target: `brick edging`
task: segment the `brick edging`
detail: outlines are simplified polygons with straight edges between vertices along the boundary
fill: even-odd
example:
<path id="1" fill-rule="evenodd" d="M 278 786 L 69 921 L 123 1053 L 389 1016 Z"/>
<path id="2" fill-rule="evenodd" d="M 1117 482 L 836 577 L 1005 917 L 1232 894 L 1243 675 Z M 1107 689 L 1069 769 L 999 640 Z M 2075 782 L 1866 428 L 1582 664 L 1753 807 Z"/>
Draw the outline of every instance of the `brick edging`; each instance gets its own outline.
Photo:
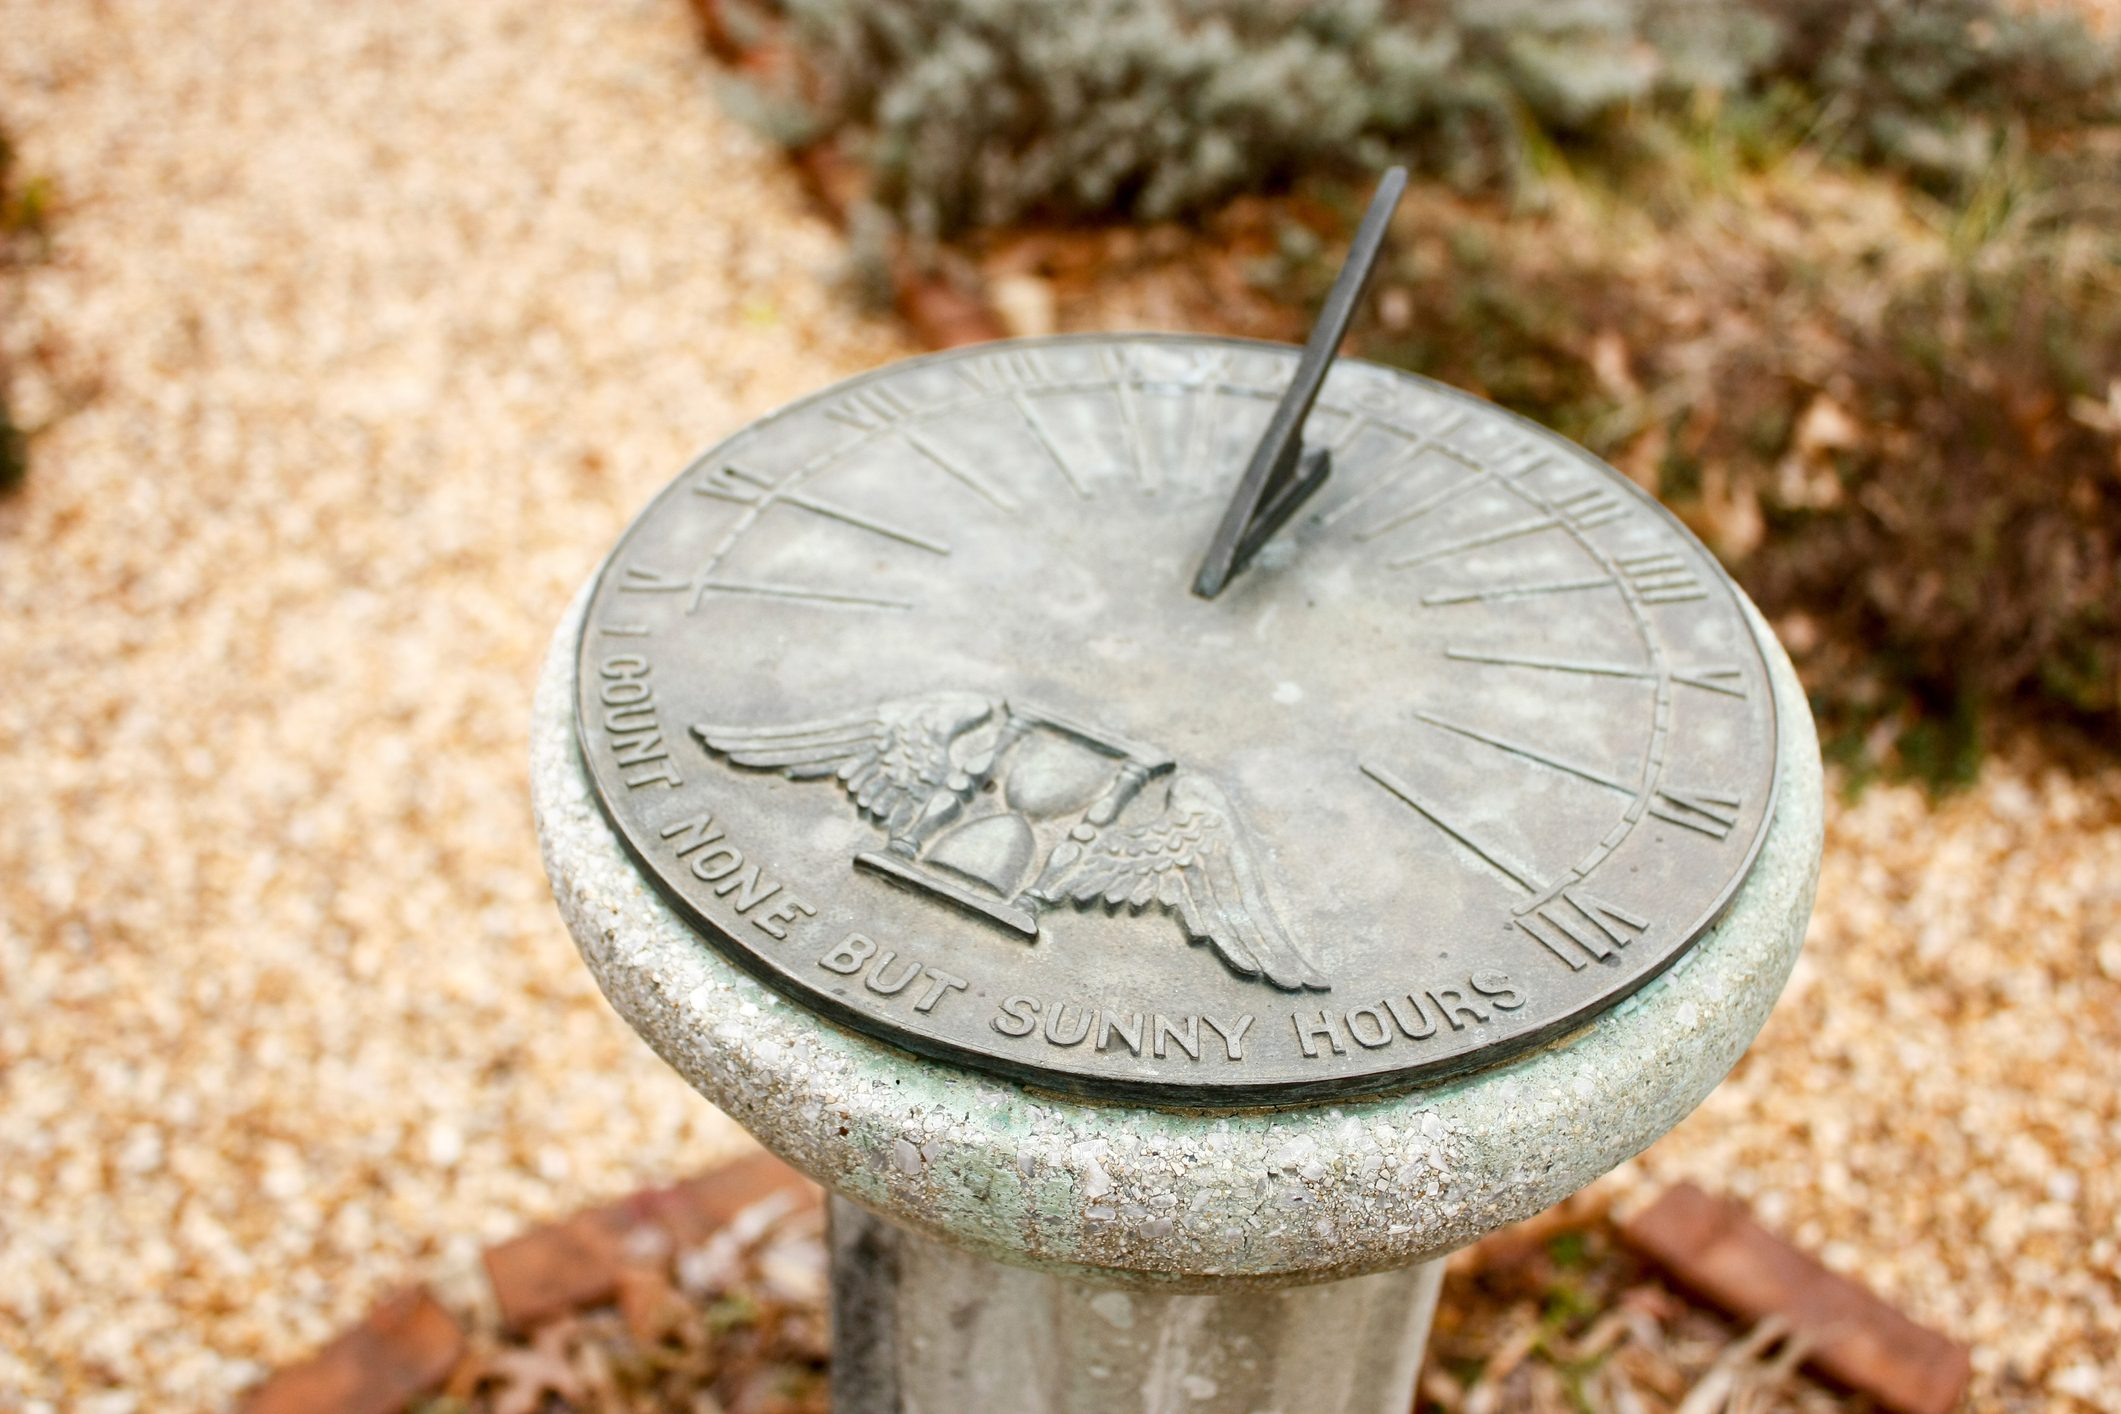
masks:
<path id="1" fill-rule="evenodd" d="M 737 1159 L 674 1186 L 643 1191 L 539 1227 L 485 1250 L 480 1269 L 504 1328 L 518 1334 L 564 1314 L 614 1300 L 627 1269 L 666 1265 L 675 1249 L 695 1246 L 742 1210 L 778 1192 L 794 1192 L 805 1205 L 821 1201 L 820 1191 L 792 1168 L 764 1152 Z M 283 1367 L 252 1388 L 238 1403 L 239 1414 L 400 1414 L 444 1385 L 466 1353 L 470 1337 L 464 1320 L 422 1283 L 402 1289 L 375 1305 L 362 1320 L 305 1360 Z"/>

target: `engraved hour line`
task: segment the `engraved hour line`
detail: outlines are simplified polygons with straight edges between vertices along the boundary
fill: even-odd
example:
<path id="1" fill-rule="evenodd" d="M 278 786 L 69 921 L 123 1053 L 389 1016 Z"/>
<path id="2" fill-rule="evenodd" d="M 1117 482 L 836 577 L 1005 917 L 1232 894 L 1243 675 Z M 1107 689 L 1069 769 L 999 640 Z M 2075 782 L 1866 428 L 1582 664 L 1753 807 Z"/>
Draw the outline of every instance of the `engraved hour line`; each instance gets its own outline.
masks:
<path id="1" fill-rule="evenodd" d="M 1503 454 L 1505 458 L 1527 458 L 1514 467 L 1502 463 L 1489 468 L 1444 441 L 1437 440 L 1432 449 L 1468 468 L 1473 474 L 1438 491 L 1356 534 L 1359 541 L 1376 539 L 1424 515 L 1465 492 L 1489 484 L 1512 486 L 1556 460 L 1542 448 L 1530 445 L 1513 448 Z M 1580 528 L 1601 524 L 1623 512 L 1617 501 L 1611 515 L 1597 515 L 1600 508 L 1579 497 L 1553 505 L 1563 516 Z M 1454 423 L 1436 434 L 1441 439 L 1458 425 Z M 1594 486 L 1588 494 L 1596 497 L 1607 494 Z M 1579 515 L 1598 517 L 1580 520 Z M 1411 463 L 1400 473 L 1412 469 Z"/>
<path id="2" fill-rule="evenodd" d="M 1424 595 L 1421 601 L 1424 606 L 1442 606 L 1533 597 L 1611 587 L 1614 581 L 1603 577 L 1569 580 L 1521 582 L 1484 589 L 1436 591 Z"/>
<path id="3" fill-rule="evenodd" d="M 800 492 L 785 490 L 767 478 L 728 464 L 709 474 L 708 479 L 690 488 L 697 494 L 763 510 L 776 503 L 784 503 L 851 526 L 943 556 L 951 554 L 949 545 L 869 517 Z M 716 477 L 738 480 L 758 490 L 750 492 L 714 484 Z"/>
<path id="4" fill-rule="evenodd" d="M 1552 463 L 1554 456 L 1543 444 L 1529 440 L 1512 440 L 1507 433 L 1494 428 L 1474 428 L 1471 445 L 1445 443 L 1444 450 L 1469 465 L 1489 467 L 1504 478 L 1516 480 Z M 1513 461 L 1520 462 L 1515 467 L 1508 465 Z"/>
<path id="5" fill-rule="evenodd" d="M 1476 842 L 1421 800 L 1412 788 L 1391 772 L 1367 763 L 1359 763 L 1362 772 L 1395 797 L 1517 886 L 1535 895 L 1542 891 L 1531 879 L 1529 869 L 1505 860 L 1499 853 Z"/>
<path id="6" fill-rule="evenodd" d="M 836 591 L 812 589 L 804 586 L 714 579 L 682 579 L 628 565 L 618 590 L 628 593 L 692 593 L 691 608 L 697 611 L 707 594 L 716 593 L 879 609 L 910 610 L 915 607 L 911 602 Z"/>
<path id="7" fill-rule="evenodd" d="M 1447 645 L 1444 655 L 1450 660 L 1595 676 L 1654 681 L 1658 675 L 1654 670 L 1607 663 L 1537 658 L 1484 653 Z M 1670 677 L 1675 683 L 1743 700 L 1748 696 L 1742 670 L 1735 665 L 1714 664 L 1682 671 L 1673 670 Z"/>
<path id="8" fill-rule="evenodd" d="M 1469 413 L 1452 413 L 1441 426 L 1430 432 L 1405 432 L 1415 445 L 1409 447 L 1397 466 L 1319 517 L 1320 526 L 1333 526 L 1350 513 L 1404 480 L 1421 464 L 1421 455 L 1436 446 L 1436 439 L 1447 437 L 1465 420 Z M 1367 533 L 1355 536 L 1358 542 L 1370 537 Z"/>
<path id="9" fill-rule="evenodd" d="M 1416 711 L 1417 719 L 1430 725 L 1480 742 L 1494 748 L 1631 797 L 1637 793 L 1636 789 L 1606 775 L 1547 754 L 1532 747 L 1483 732 L 1424 711 Z"/>
<path id="10" fill-rule="evenodd" d="M 1533 473 L 1554 464 L 1554 456 L 1538 445 L 1527 443 L 1507 447 L 1482 461 L 1478 447 L 1470 450 L 1439 440 L 1438 451 L 1475 471 L 1491 475 L 1497 480 L 1512 483 L 1522 481 Z"/>
<path id="11" fill-rule="evenodd" d="M 1484 472 L 1475 470 L 1472 474 L 1424 497 L 1373 525 L 1365 527 L 1356 533 L 1356 541 L 1366 542 L 1379 538 L 1425 515 L 1459 496 L 1489 483 L 1489 476 Z"/>
<path id="12" fill-rule="evenodd" d="M 1005 513 L 1017 511 L 1014 503 L 975 474 L 946 457 L 910 424 L 918 411 L 891 387 L 881 385 L 854 390 L 823 410 L 827 418 L 871 434 L 897 433 L 913 448 L 946 473 Z"/>
<path id="13" fill-rule="evenodd" d="M 1546 927 L 1538 927 L 1521 915 L 1514 920 L 1516 926 L 1545 947 L 1572 970 L 1581 971 L 1587 966 L 1582 954 L 1600 962 L 1611 958 L 1649 928 L 1648 922 L 1623 909 L 1597 899 L 1580 890 L 1564 890 L 1556 899 L 1531 910 L 1531 917 Z"/>
<path id="14" fill-rule="evenodd" d="M 1002 511 L 1013 514 L 1018 508 L 1016 504 L 974 473 L 954 462 L 914 429 L 907 427 L 899 429 L 901 435 L 908 444 L 947 474 Z"/>
<path id="15" fill-rule="evenodd" d="M 1359 438 L 1367 431 L 1381 426 L 1390 431 L 1399 431 L 1387 423 L 1380 423 L 1378 418 L 1359 404 L 1347 407 L 1337 406 L 1320 399 L 1314 410 L 1314 419 L 1321 420 L 1326 417 L 1335 416 L 1345 419 L 1345 424 L 1324 444 L 1336 459 L 1342 458 Z M 1318 517 L 1319 524 L 1327 523 L 1323 517 Z"/>
<path id="16" fill-rule="evenodd" d="M 1602 487 L 1593 486 L 1567 496 L 1555 499 L 1551 502 L 1552 506 L 1580 530 L 1589 530 L 1609 523 L 1626 514 L 1626 507 L 1612 491 Z"/>
<path id="17" fill-rule="evenodd" d="M 1026 390 L 1049 385 L 1050 381 L 1028 350 L 1002 352 L 990 358 L 959 363 L 955 369 L 961 381 L 985 396 L 1006 395 L 1028 429 L 1078 498 L 1089 499 L 1092 494 L 1060 452 L 1044 422 L 1031 403 Z"/>
<path id="18" fill-rule="evenodd" d="M 599 624 L 598 629 L 600 633 L 610 636 L 623 637 L 645 637 L 650 635 L 651 629 L 645 625 L 629 624 L 625 625 Z"/>
<path id="19" fill-rule="evenodd" d="M 1331 407 L 1321 403 L 1318 410 L 1327 413 L 1339 412 L 1348 419 L 1347 426 L 1328 443 L 1335 454 L 1345 453 L 1363 433 L 1378 425 L 1372 414 L 1359 408 L 1343 410 Z"/>
<path id="20" fill-rule="evenodd" d="M 1431 444 L 1433 450 L 1466 468 L 1471 474 L 1388 516 L 1385 520 L 1358 533 L 1356 537 L 1360 542 L 1375 539 L 1427 514 L 1466 492 L 1490 485 L 1510 485 L 1525 475 L 1550 463 L 1552 459 L 1541 454 L 1537 448 L 1521 448 L 1509 455 L 1532 454 L 1533 461 L 1515 469 L 1491 468 L 1471 459 L 1464 453 L 1441 440 L 1460 424 L 1455 422 L 1435 435 L 1439 439 Z"/>
<path id="21" fill-rule="evenodd" d="M 1718 694 L 1744 699 L 1748 696 L 1742 670 L 1735 665 L 1718 663 L 1681 672 L 1675 670 L 1672 675 L 1675 682 Z"/>
<path id="22" fill-rule="evenodd" d="M 1334 525 L 1387 489 L 1397 486 L 1420 463 L 1423 453 L 1431 449 L 1432 444 L 1425 436 L 1391 424 L 1383 424 L 1390 432 L 1409 438 L 1410 444 L 1399 456 L 1390 470 L 1382 474 L 1335 507 L 1320 513 L 1318 523 L 1322 528 Z M 1357 539 L 1367 538 L 1366 534 L 1358 534 Z"/>
<path id="23" fill-rule="evenodd" d="M 1559 527 L 1563 522 L 1553 517 L 1540 517 L 1464 538 L 1446 545 L 1393 558 L 1387 562 L 1387 568 L 1398 569 L 1415 567 L 1475 549 L 1482 548 Z"/>
<path id="24" fill-rule="evenodd" d="M 1184 449 L 1181 456 L 1178 484 L 1189 487 L 1200 483 L 1200 465 L 1213 423 L 1212 415 L 1218 406 L 1222 395 L 1222 379 L 1231 360 L 1226 352 L 1219 356 L 1209 365 L 1199 370 L 1198 386 L 1206 391 L 1206 400 L 1189 399 Z"/>
<path id="25" fill-rule="evenodd" d="M 1129 451 L 1138 483 L 1143 490 L 1153 492 L 1155 488 L 1150 480 L 1144 447 L 1131 394 L 1131 386 L 1124 353 L 1102 346 L 1098 351 L 1100 365 L 1105 369 L 1111 380 L 1121 413 L 1121 421 L 1126 430 Z"/>
<path id="26" fill-rule="evenodd" d="M 1679 603 L 1707 598 L 1706 591 L 1685 560 L 1677 554 L 1665 550 L 1620 557 L 1616 561 L 1643 602 L 1651 604 Z"/>
<path id="27" fill-rule="evenodd" d="M 1595 676 L 1653 681 L 1657 675 L 1653 670 L 1612 663 L 1537 658 L 1483 653 L 1446 645 L 1445 656 L 1450 660 Z"/>
<path id="28" fill-rule="evenodd" d="M 1063 478 L 1079 498 L 1090 499 L 1092 494 L 1059 450 L 1043 420 L 1031 405 L 1027 396 L 1022 390 L 1014 390 L 1010 397 L 1019 414 Z"/>
<path id="29" fill-rule="evenodd" d="M 1200 469 L 1212 421 L 1210 416 L 1223 395 L 1219 384 L 1203 384 L 1206 390 L 1206 404 L 1190 401 L 1185 443 L 1178 482 L 1181 486 L 1192 487 L 1200 484 Z"/>
<path id="30" fill-rule="evenodd" d="M 1657 818 L 1689 829 L 1719 841 L 1726 839 L 1737 822 L 1743 799 L 1733 792 L 1672 789 L 1659 789 L 1648 812 Z"/>

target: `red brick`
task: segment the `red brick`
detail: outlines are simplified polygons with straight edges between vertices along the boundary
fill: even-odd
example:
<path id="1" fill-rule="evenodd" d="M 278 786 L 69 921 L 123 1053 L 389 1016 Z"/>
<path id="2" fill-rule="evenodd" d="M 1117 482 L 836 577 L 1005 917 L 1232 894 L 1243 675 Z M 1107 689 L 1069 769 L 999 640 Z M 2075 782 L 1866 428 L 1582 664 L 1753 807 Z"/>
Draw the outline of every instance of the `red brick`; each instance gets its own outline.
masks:
<path id="1" fill-rule="evenodd" d="M 764 1151 L 719 1167 L 678 1185 L 672 1192 L 681 1196 L 692 1221 L 700 1224 L 700 1235 L 722 1226 L 742 1210 L 780 1190 L 794 1191 L 805 1206 L 822 1201 L 822 1191 L 802 1174 L 773 1155 Z M 698 1241 L 700 1237 L 672 1231 L 673 1238 L 681 1243 Z"/>
<path id="2" fill-rule="evenodd" d="M 625 1223 L 610 1216 L 611 1210 L 599 1208 L 538 1228 L 487 1250 L 483 1258 L 504 1326 L 521 1333 L 564 1313 L 612 1299 L 623 1260 Z"/>
<path id="3" fill-rule="evenodd" d="M 749 1204 L 783 1189 L 797 1189 L 806 1203 L 819 1201 L 819 1189 L 772 1155 L 758 1152 L 671 1187 L 644 1191 L 530 1232 L 488 1250 L 484 1261 L 502 1319 L 509 1329 L 521 1332 L 576 1309 L 614 1300 L 622 1273 L 640 1246 L 692 1245 L 700 1242 Z M 636 1245 L 629 1237 L 642 1229 L 657 1229 L 669 1243 Z"/>
<path id="4" fill-rule="evenodd" d="M 307 1361 L 279 1371 L 243 1399 L 242 1414 L 401 1414 L 417 1399 L 439 1388 L 464 1354 L 465 1333 L 425 1288 L 412 1288 L 379 1304 L 363 1321 Z"/>
<path id="5" fill-rule="evenodd" d="M 1868 1395 L 1896 1414 L 1944 1414 L 1958 1403 L 1971 1375 L 1968 1349 L 1941 1334 L 1913 1322 L 1860 1285 L 1835 1273 L 1754 1223 L 1739 1205 L 1712 1197 L 1691 1184 L 1679 1184 L 1622 1227 L 1623 1238 L 1689 1290 L 1742 1320 L 1754 1321 L 1773 1313 L 1785 1317 L 1813 1349 L 1806 1363 L 1826 1377 Z"/>

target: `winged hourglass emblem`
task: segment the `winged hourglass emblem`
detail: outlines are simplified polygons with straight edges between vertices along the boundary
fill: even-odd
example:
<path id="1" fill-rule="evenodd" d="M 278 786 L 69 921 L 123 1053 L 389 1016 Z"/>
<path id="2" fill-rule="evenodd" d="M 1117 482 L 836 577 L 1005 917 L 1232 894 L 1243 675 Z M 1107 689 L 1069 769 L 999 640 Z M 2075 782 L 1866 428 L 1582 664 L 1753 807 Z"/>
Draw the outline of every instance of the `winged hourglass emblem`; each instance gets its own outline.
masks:
<path id="1" fill-rule="evenodd" d="M 1182 770 L 1163 752 L 1037 709 L 971 693 L 941 692 L 886 701 L 843 717 L 777 726 L 696 725 L 693 730 L 708 750 L 741 767 L 776 771 L 790 779 L 839 781 L 859 813 L 885 829 L 885 847 L 856 855 L 856 866 L 960 906 L 1035 940 L 1042 911 L 1061 904 L 1140 913 L 1152 907 L 1177 918 L 1189 940 L 1208 943 L 1232 972 L 1287 990 L 1327 990 L 1328 984 L 1275 916 L 1241 823 L 1222 789 L 1205 774 Z"/>

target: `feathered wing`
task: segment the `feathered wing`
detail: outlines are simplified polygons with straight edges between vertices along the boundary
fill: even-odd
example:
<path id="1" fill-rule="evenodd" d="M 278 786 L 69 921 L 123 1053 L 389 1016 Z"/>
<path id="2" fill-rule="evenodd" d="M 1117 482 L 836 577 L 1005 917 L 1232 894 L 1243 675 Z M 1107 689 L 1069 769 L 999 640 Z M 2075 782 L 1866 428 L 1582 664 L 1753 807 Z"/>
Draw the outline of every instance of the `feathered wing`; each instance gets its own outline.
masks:
<path id="1" fill-rule="evenodd" d="M 1328 990 L 1328 983 L 1282 927 L 1265 896 L 1261 881 L 1224 794 L 1206 779 L 1183 774 L 1173 781 L 1162 816 L 1138 825 L 1108 827 L 1086 841 L 1072 840 L 1058 849 L 1033 893 L 1045 902 L 1125 906 L 1138 911 L 1154 903 L 1177 916 L 1192 942 L 1207 941 L 1234 973 L 1263 978 L 1282 990 Z"/>
<path id="2" fill-rule="evenodd" d="M 943 692 L 889 701 L 846 717 L 769 727 L 695 725 L 693 731 L 709 748 L 741 766 L 777 770 L 794 781 L 836 776 L 864 815 L 882 824 L 895 837 L 911 827 L 938 791 L 967 796 L 977 783 L 953 758 L 952 743 L 1000 711 L 1000 701 L 969 693 Z"/>

